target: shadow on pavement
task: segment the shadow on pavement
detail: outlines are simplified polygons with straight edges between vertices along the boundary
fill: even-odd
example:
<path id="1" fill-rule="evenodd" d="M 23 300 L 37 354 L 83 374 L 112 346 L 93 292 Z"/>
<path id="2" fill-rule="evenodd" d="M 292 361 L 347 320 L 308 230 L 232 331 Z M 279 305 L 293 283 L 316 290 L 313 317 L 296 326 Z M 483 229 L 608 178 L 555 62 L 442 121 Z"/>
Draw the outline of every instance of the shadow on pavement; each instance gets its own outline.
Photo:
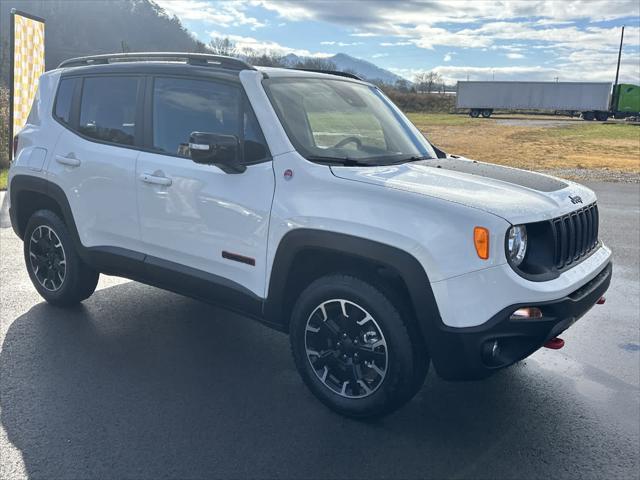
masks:
<path id="1" fill-rule="evenodd" d="M 637 465 L 637 440 L 629 433 L 628 452 L 610 448 L 628 434 L 605 421 L 559 374 L 522 364 L 480 383 L 445 383 L 431 373 L 423 390 L 407 407 L 383 420 L 365 423 L 345 419 L 330 412 L 312 397 L 299 379 L 290 356 L 287 337 L 250 320 L 192 300 L 131 282 L 96 292 L 92 298 L 76 309 L 62 310 L 40 303 L 11 323 L 0 357 L 2 422 L 10 440 L 22 453 L 28 474 L 33 477 L 60 478 L 149 478 L 312 477 L 316 478 L 439 477 L 563 477 L 583 473 L 582 477 L 628 475 Z"/>

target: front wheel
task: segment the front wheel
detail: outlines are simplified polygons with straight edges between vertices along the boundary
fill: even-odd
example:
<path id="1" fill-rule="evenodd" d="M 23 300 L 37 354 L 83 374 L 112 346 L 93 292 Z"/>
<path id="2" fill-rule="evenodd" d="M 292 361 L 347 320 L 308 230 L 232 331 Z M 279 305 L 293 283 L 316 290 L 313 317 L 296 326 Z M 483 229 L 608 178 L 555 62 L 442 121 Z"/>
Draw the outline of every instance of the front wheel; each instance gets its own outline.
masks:
<path id="1" fill-rule="evenodd" d="M 476 109 L 473 109 L 469 111 L 469 116 L 473 118 L 478 118 L 480 114 L 480 110 Z"/>
<path id="2" fill-rule="evenodd" d="M 304 381 L 317 398 L 330 408 L 344 415 L 361 418 L 385 415 L 397 409 L 412 398 L 424 382 L 429 363 L 426 351 L 417 339 L 410 319 L 404 317 L 388 297 L 375 287 L 356 277 L 336 274 L 323 277 L 315 281 L 305 289 L 294 306 L 290 327 L 291 346 L 296 365 Z"/>
<path id="3" fill-rule="evenodd" d="M 48 210 L 41 210 L 34 213 L 28 221 L 24 238 L 24 255 L 27 269 L 32 282 L 37 291 L 47 302 L 57 306 L 70 306 L 76 304 L 89 297 L 94 291 L 98 282 L 99 274 L 84 263 L 75 250 L 71 237 L 65 224 L 56 214 Z"/>

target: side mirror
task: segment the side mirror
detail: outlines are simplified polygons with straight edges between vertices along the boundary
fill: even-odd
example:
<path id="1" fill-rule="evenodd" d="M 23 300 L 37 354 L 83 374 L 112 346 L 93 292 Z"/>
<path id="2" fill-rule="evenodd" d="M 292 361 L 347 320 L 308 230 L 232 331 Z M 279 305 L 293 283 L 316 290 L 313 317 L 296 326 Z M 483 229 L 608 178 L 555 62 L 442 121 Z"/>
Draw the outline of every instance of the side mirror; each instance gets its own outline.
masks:
<path id="1" fill-rule="evenodd" d="M 191 159 L 196 163 L 214 165 L 218 167 L 226 173 L 241 173 L 245 171 L 247 167 L 240 163 L 240 146 L 238 138 L 234 135 L 229 135 L 201 132 L 192 132 L 189 139 L 189 151 Z"/>

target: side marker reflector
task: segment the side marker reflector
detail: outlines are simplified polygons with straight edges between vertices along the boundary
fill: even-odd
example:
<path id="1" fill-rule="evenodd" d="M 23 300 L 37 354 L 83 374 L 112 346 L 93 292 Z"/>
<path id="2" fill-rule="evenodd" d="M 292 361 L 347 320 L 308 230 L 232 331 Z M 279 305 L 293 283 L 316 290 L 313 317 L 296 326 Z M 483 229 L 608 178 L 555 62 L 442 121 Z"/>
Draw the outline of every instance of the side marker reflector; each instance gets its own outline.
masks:
<path id="1" fill-rule="evenodd" d="M 489 232 L 487 228 L 481 227 L 474 227 L 474 243 L 475 247 L 478 257 L 484 260 L 489 259 Z"/>
<path id="2" fill-rule="evenodd" d="M 543 346 L 550 349 L 558 350 L 564 347 L 565 343 L 564 340 L 558 337 L 555 337 L 555 338 L 548 340 Z"/>
<path id="3" fill-rule="evenodd" d="M 603 297 L 600 297 L 596 303 L 599 305 L 605 304 L 606 300 L 605 296 L 601 296 Z"/>

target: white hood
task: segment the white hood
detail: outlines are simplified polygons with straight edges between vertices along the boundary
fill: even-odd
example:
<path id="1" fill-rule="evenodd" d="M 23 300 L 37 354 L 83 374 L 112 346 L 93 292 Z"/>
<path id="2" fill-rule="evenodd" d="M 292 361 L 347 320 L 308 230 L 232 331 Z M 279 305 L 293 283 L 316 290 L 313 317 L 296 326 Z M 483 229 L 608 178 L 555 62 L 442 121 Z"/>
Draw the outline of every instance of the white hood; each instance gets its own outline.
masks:
<path id="1" fill-rule="evenodd" d="M 434 159 L 389 166 L 359 167 L 331 167 L 334 175 L 340 178 L 392 188 L 443 199 L 483 210 L 497 215 L 514 224 L 526 223 L 554 218 L 588 205 L 596 200 L 595 194 L 589 189 L 576 183 L 537 173 L 455 157 L 448 157 L 444 159 Z"/>

